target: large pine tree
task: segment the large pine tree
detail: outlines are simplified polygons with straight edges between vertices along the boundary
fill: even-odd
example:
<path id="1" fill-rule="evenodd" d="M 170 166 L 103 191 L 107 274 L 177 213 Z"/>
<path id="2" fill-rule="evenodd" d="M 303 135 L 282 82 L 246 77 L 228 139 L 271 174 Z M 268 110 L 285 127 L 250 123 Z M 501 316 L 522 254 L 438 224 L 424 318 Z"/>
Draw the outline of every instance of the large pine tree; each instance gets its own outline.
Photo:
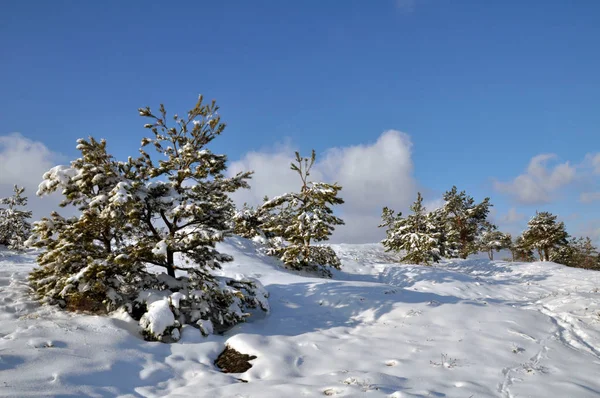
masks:
<path id="1" fill-rule="evenodd" d="M 184 323 L 197 325 L 204 334 L 225 329 L 247 317 L 245 308 L 259 306 L 266 310 L 265 293 L 256 281 L 240 281 L 214 276 L 210 271 L 233 258 L 216 250 L 215 244 L 231 233 L 231 218 L 234 213 L 234 205 L 228 194 L 246 186 L 251 173 L 241 173 L 231 178 L 225 178 L 226 156 L 214 154 L 205 147 L 226 127 L 220 120 L 215 103 L 204 105 L 201 97 L 195 107 L 183 118 L 174 115 L 175 126 L 168 127 L 166 111 L 161 104 L 158 117 L 148 108 L 139 109 L 140 115 L 154 121 L 145 125 L 155 136 L 142 139 L 141 156 L 118 162 L 106 152 L 106 141 L 78 140 L 82 157 L 72 162 L 70 167 L 58 166 L 46 173 L 38 193 L 42 195 L 57 191 L 64 195 L 63 206 L 75 206 L 80 212 L 78 216 L 66 219 L 55 213 L 35 224 L 30 244 L 43 249 L 38 258 L 39 268 L 31 273 L 31 284 L 40 299 L 75 309 L 82 309 L 97 312 L 124 305 L 134 314 L 136 306 L 147 313 L 139 319 L 147 337 L 153 339 L 178 339 L 178 328 Z M 153 321 L 171 311 L 172 326 L 159 328 Z M 148 264 L 164 268 L 165 274 L 157 274 L 146 269 Z M 143 148 L 150 143 L 158 153 L 158 160 Z"/>
<path id="2" fill-rule="evenodd" d="M 381 242 L 387 251 L 392 251 L 404 253 L 401 261 L 409 263 L 429 265 L 432 262 L 438 262 L 440 258 L 440 244 L 439 240 L 440 236 L 435 220 L 435 213 L 428 214 L 422 204 L 423 199 L 419 191 L 417 199 L 410 208 L 413 213 L 404 218 L 399 214 L 395 216 L 393 211 L 386 207 L 383 211 L 381 227 L 387 227 L 386 233 L 387 237 Z"/>
<path id="3" fill-rule="evenodd" d="M 29 236 L 31 228 L 31 224 L 27 221 L 32 215 L 32 211 L 18 209 L 27 205 L 27 197 L 23 196 L 24 188 L 15 185 L 13 190 L 14 192 L 13 196 L 5 198 L 0 198 L 0 245 L 4 245 L 13 250 L 20 250 L 24 249 L 24 243 Z"/>

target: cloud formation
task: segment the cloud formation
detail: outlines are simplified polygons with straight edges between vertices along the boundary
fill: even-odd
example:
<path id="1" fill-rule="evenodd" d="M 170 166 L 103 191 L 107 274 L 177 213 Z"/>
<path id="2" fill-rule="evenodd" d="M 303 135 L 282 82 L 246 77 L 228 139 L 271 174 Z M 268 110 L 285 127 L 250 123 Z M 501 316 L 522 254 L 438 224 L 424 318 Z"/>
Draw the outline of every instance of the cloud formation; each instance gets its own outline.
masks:
<path id="1" fill-rule="evenodd" d="M 567 162 L 558 164 L 551 168 L 548 163 L 558 157 L 554 154 L 541 154 L 532 158 L 527 168 L 526 172 L 516 177 L 513 181 L 507 182 L 494 181 L 494 189 L 499 192 L 507 194 L 511 196 L 518 202 L 522 204 L 537 204 L 548 203 L 553 199 L 553 195 L 561 188 L 569 184 L 575 179 L 576 169 Z"/>
<path id="2" fill-rule="evenodd" d="M 507 214 L 501 217 L 500 220 L 503 223 L 508 224 L 512 224 L 517 223 L 521 221 L 525 218 L 525 214 L 518 213 L 515 207 L 511 207 L 507 213 Z"/>
<path id="3" fill-rule="evenodd" d="M 28 198 L 28 208 L 33 211 L 33 221 L 47 215 L 53 210 L 57 209 L 60 198 L 55 194 L 41 199 L 35 195 L 38 186 L 42 179 L 43 174 L 52 167 L 64 160 L 63 156 L 48 149 L 43 143 L 31 140 L 18 133 L 0 136 L 0 197 L 12 196 L 14 184 L 25 187 L 25 194 Z"/>
<path id="4" fill-rule="evenodd" d="M 600 174 L 600 152 L 599 152 L 595 154 L 590 154 L 586 155 L 585 159 L 584 164 L 588 164 L 592 169 L 593 174 Z"/>
<path id="5" fill-rule="evenodd" d="M 600 200 L 600 192 L 584 192 L 580 194 L 580 202 L 585 203 L 589 203 Z"/>
<path id="6" fill-rule="evenodd" d="M 346 201 L 339 210 L 347 225 L 337 228 L 332 240 L 336 242 L 354 243 L 375 242 L 383 237 L 384 231 L 377 228 L 380 221 L 381 210 L 385 205 L 398 210 L 405 210 L 414 199 L 416 192 L 416 184 L 413 177 L 412 144 L 409 136 L 396 130 L 388 130 L 381 134 L 377 141 L 371 144 L 332 148 L 319 157 L 311 173 L 311 181 L 338 182 L 343 188 L 340 196 Z M 246 202 L 252 205 L 260 204 L 265 195 L 270 197 L 299 189 L 299 178 L 289 167 L 294 155 L 294 149 L 289 145 L 284 145 L 272 151 L 250 152 L 241 159 L 230 164 L 228 172 L 231 176 L 239 171 L 250 170 L 256 171 L 251 182 L 252 189 L 237 192 L 232 196 L 238 206 Z"/>

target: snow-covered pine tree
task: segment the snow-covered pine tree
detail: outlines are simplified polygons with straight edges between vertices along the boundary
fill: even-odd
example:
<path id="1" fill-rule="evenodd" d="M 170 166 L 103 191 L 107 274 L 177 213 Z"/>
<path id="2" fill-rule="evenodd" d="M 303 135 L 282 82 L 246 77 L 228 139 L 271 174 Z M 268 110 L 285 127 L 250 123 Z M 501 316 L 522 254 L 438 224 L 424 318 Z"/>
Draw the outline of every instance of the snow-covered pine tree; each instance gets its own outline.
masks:
<path id="1" fill-rule="evenodd" d="M 288 193 L 274 198 L 263 203 L 259 211 L 271 214 L 262 223 L 262 229 L 276 237 L 282 238 L 285 243 L 272 246 L 272 253 L 280 257 L 287 267 L 298 270 L 302 269 L 320 272 L 328 277 L 332 273 L 325 267 L 329 266 L 339 270 L 341 264 L 337 256 L 331 247 L 323 245 L 315 245 L 314 242 L 327 241 L 337 225 L 344 225 L 343 220 L 333 214 L 332 206 L 345 203 L 338 195 L 342 187 L 337 184 L 309 181 L 310 171 L 316 159 L 316 154 L 314 149 L 310 158 L 301 157 L 296 151 L 296 163 L 291 163 L 291 169 L 298 173 L 302 182 L 300 193 Z"/>
<path id="2" fill-rule="evenodd" d="M 488 224 L 482 232 L 479 237 L 478 243 L 479 245 L 479 250 L 487 253 L 490 260 L 493 260 L 493 255 L 494 251 L 498 252 L 503 249 L 507 249 L 510 248 L 512 242 L 510 234 L 506 234 L 498 231 L 496 226 L 488 223 Z"/>
<path id="3" fill-rule="evenodd" d="M 64 195 L 61 207 L 71 206 L 80 211 L 79 216 L 66 219 L 56 212 L 35 223 L 28 244 L 43 250 L 37 258 L 39 267 L 30 274 L 30 282 L 37 296 L 44 302 L 57 303 L 69 309 L 97 312 L 111 311 L 129 300 L 136 289 L 134 280 L 139 277 L 142 267 L 142 263 L 126 261 L 131 246 L 128 242 L 133 227 L 128 220 L 128 212 L 135 210 L 134 198 L 122 188 L 130 184 L 124 176 L 125 166 L 106 152 L 106 140 L 98 141 L 91 137 L 87 140 L 79 138 L 77 148 L 81 153 L 81 157 L 71 162 L 71 166 L 56 166 L 44 174 L 44 181 L 40 184 L 37 195 L 42 196 L 58 191 Z"/>
<path id="4" fill-rule="evenodd" d="M 231 219 L 235 208 L 228 194 L 241 187 L 246 187 L 250 173 L 241 173 L 232 178 L 225 178 L 226 156 L 213 154 L 204 147 L 223 131 L 224 126 L 216 114 L 216 104 L 203 105 L 201 98 L 184 120 L 175 116 L 176 127 L 166 127 L 166 112 L 161 105 L 161 118 L 154 116 L 149 108 L 140 109 L 140 115 L 154 119 L 154 123 L 145 125 L 154 132 L 154 138 L 142 139 L 142 147 L 151 143 L 163 158 L 156 161 L 142 148 L 140 158 L 118 162 L 106 153 L 105 142 L 79 140 L 78 148 L 82 153 L 82 158 L 72 162 L 70 167 L 58 166 L 46 173 L 38 193 L 43 194 L 59 190 L 65 197 L 61 206 L 74 205 L 82 213 L 77 217 L 66 219 L 55 213 L 35 224 L 31 244 L 44 250 L 37 260 L 41 267 L 31 274 L 31 284 L 41 300 L 60 303 L 70 309 L 86 309 L 96 312 L 113 309 L 122 304 L 139 320 L 146 338 L 166 341 L 179 339 L 179 327 L 185 323 L 198 326 L 203 334 L 222 331 L 241 321 L 248 315 L 248 308 L 268 310 L 267 295 L 259 282 L 214 276 L 209 272 L 232 258 L 217 251 L 215 245 L 231 232 Z M 164 268 L 165 273 L 157 274 L 146 269 L 147 263 Z M 180 276 L 175 278 L 175 270 L 180 270 Z"/>
<path id="5" fill-rule="evenodd" d="M 560 245 L 550 254 L 550 260 L 554 262 L 572 267 L 600 270 L 600 255 L 589 237 L 580 237 L 578 238 L 571 238 L 566 245 Z"/>
<path id="6" fill-rule="evenodd" d="M 548 212 L 536 212 L 536 215 L 529 220 L 528 225 L 528 229 L 523 233 L 523 237 L 525 244 L 537 250 L 541 261 L 550 261 L 550 257 L 552 252 L 559 247 L 567 244 L 568 233 L 566 231 L 564 223 L 555 221 L 558 217 Z"/>
<path id="7" fill-rule="evenodd" d="M 438 262 L 440 258 L 439 241 L 439 232 L 437 232 L 433 213 L 428 214 L 422 204 L 423 199 L 421 193 L 419 192 L 416 200 L 410 208 L 413 213 L 402 219 L 401 213 L 394 217 L 394 211 L 386 207 L 383 211 L 381 227 L 388 227 L 386 233 L 387 237 L 381 242 L 387 251 L 404 252 L 404 256 L 401 261 L 409 263 L 430 265 L 431 262 Z"/>
<path id="8" fill-rule="evenodd" d="M 132 167 L 132 179 L 136 182 L 129 189 L 144 200 L 136 217 L 141 218 L 136 233 L 138 239 L 134 253 L 135 258 L 164 268 L 169 276 L 175 277 L 175 269 L 182 270 L 200 281 L 205 280 L 208 270 L 220 268 L 220 262 L 231 261 L 231 257 L 215 250 L 215 244 L 231 233 L 231 220 L 235 213 L 235 207 L 229 195 L 241 188 L 249 188 L 248 181 L 252 172 L 242 172 L 231 178 L 225 177 L 227 156 L 213 153 L 205 147 L 224 131 L 226 125 L 221 122 L 216 103 L 203 104 L 201 96 L 196 105 L 185 117 L 173 116 L 175 127 L 168 126 L 166 109 L 161 104 L 158 117 L 147 107 L 139 110 L 140 115 L 153 121 L 144 126 L 152 131 L 154 137 L 142 139 L 141 157 L 128 160 Z M 150 143 L 160 157 L 157 161 L 144 149 Z M 179 254 L 186 264 L 176 264 L 175 254 Z"/>
<path id="9" fill-rule="evenodd" d="M 510 247 L 511 252 L 513 261 L 530 262 L 535 260 L 531 246 L 530 247 L 524 239 L 522 235 L 519 235 L 514 241 Z"/>
<path id="10" fill-rule="evenodd" d="M 5 198 L 0 198 L 0 227 L 0 245 L 4 245 L 11 250 L 24 250 L 24 243 L 30 235 L 31 226 L 27 220 L 32 217 L 32 211 L 22 210 L 18 208 L 27 206 L 27 197 L 23 195 L 24 191 L 24 187 L 18 187 L 16 184 L 13 189 L 13 196 Z"/>
<path id="11" fill-rule="evenodd" d="M 492 205 L 489 201 L 489 198 L 485 198 L 481 203 L 476 204 L 472 196 L 467 195 L 465 191 L 458 192 L 456 186 L 453 186 L 451 190 L 446 192 L 443 197 L 445 202 L 442 211 L 444 216 L 446 229 L 446 256 L 466 258 L 470 254 L 478 252 L 477 239 L 487 224 L 487 216 Z"/>

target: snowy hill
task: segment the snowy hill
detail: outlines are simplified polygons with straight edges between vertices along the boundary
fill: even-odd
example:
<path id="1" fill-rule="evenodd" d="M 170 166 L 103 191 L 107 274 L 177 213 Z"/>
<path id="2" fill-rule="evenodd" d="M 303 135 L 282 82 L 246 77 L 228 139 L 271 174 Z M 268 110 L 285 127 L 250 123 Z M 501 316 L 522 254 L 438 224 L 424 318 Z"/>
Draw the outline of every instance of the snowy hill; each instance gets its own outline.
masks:
<path id="1" fill-rule="evenodd" d="M 394 264 L 394 257 L 377 245 L 335 245 L 344 267 L 329 280 L 294 274 L 282 269 L 275 259 L 259 254 L 251 241 L 231 238 L 219 248 L 236 258 L 222 272 L 227 275 L 243 274 L 260 279 L 270 293 L 271 314 L 260 315 L 220 336 L 202 337 L 197 329 L 185 327 L 179 344 L 145 343 L 139 336 L 136 324 L 124 313 L 103 317 L 67 313 L 36 304 L 28 295 L 27 274 L 34 265 L 34 255 L 0 251 L 0 396 L 185 397 L 284 397 L 310 396 L 361 397 L 598 397 L 600 388 L 600 273 L 548 263 L 510 263 L 480 259 L 450 262 L 433 267 Z M 251 369 L 241 374 L 222 374 L 213 362 L 227 343 L 242 353 L 256 355 Z"/>

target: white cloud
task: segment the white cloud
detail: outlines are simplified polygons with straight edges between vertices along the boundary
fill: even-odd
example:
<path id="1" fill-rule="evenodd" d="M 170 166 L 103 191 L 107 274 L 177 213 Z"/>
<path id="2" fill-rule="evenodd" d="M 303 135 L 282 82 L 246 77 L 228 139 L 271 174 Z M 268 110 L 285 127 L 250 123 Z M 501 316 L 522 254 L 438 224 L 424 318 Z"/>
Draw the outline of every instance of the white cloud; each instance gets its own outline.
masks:
<path id="1" fill-rule="evenodd" d="M 511 195 L 520 203 L 525 204 L 536 204 L 551 202 L 554 193 L 574 180 L 575 176 L 575 168 L 567 162 L 556 165 L 553 167 L 548 167 L 548 162 L 558 157 L 554 154 L 541 154 L 532 158 L 525 173 L 518 176 L 511 182 L 504 182 L 494 181 L 494 187 L 497 191 Z"/>
<path id="2" fill-rule="evenodd" d="M 44 173 L 63 159 L 61 155 L 48 149 L 43 143 L 31 140 L 17 133 L 0 136 L 0 197 L 12 196 L 14 184 L 25 187 L 25 194 L 28 198 L 28 208 L 33 211 L 33 219 L 35 220 L 47 215 L 58 207 L 60 198 L 55 195 L 43 198 L 36 197 L 35 193 Z"/>
<path id="3" fill-rule="evenodd" d="M 600 152 L 599 152 L 595 154 L 587 154 L 583 163 L 588 165 L 592 168 L 592 172 L 595 174 L 600 174 Z"/>
<path id="4" fill-rule="evenodd" d="M 403 210 L 415 199 L 416 185 L 412 173 L 411 142 L 409 136 L 396 130 L 390 130 L 383 133 L 374 144 L 334 148 L 328 149 L 317 161 L 310 176 L 313 181 L 338 182 L 343 188 L 340 195 L 346 202 L 340 209 L 346 225 L 337 228 L 332 241 L 349 243 L 379 241 L 385 232 L 377 228 L 380 221 L 381 210 L 385 205 L 398 210 Z M 234 174 L 239 171 L 250 170 L 256 171 L 251 182 L 252 190 L 237 191 L 232 197 L 238 205 L 248 202 L 253 205 L 261 203 L 264 196 L 272 196 L 299 189 L 299 178 L 289 167 L 293 159 L 294 150 L 289 144 L 270 152 L 252 152 L 247 154 L 240 160 L 231 163 L 228 172 Z"/>
<path id="5" fill-rule="evenodd" d="M 600 200 L 600 192 L 584 192 L 580 194 L 580 202 L 585 203 L 589 203 Z"/>
<path id="6" fill-rule="evenodd" d="M 517 223 L 521 221 L 525 218 L 525 215 L 517 212 L 516 208 L 512 207 L 513 208 L 510 208 L 506 215 L 502 216 L 500 219 L 501 222 L 508 224 L 512 224 Z"/>

